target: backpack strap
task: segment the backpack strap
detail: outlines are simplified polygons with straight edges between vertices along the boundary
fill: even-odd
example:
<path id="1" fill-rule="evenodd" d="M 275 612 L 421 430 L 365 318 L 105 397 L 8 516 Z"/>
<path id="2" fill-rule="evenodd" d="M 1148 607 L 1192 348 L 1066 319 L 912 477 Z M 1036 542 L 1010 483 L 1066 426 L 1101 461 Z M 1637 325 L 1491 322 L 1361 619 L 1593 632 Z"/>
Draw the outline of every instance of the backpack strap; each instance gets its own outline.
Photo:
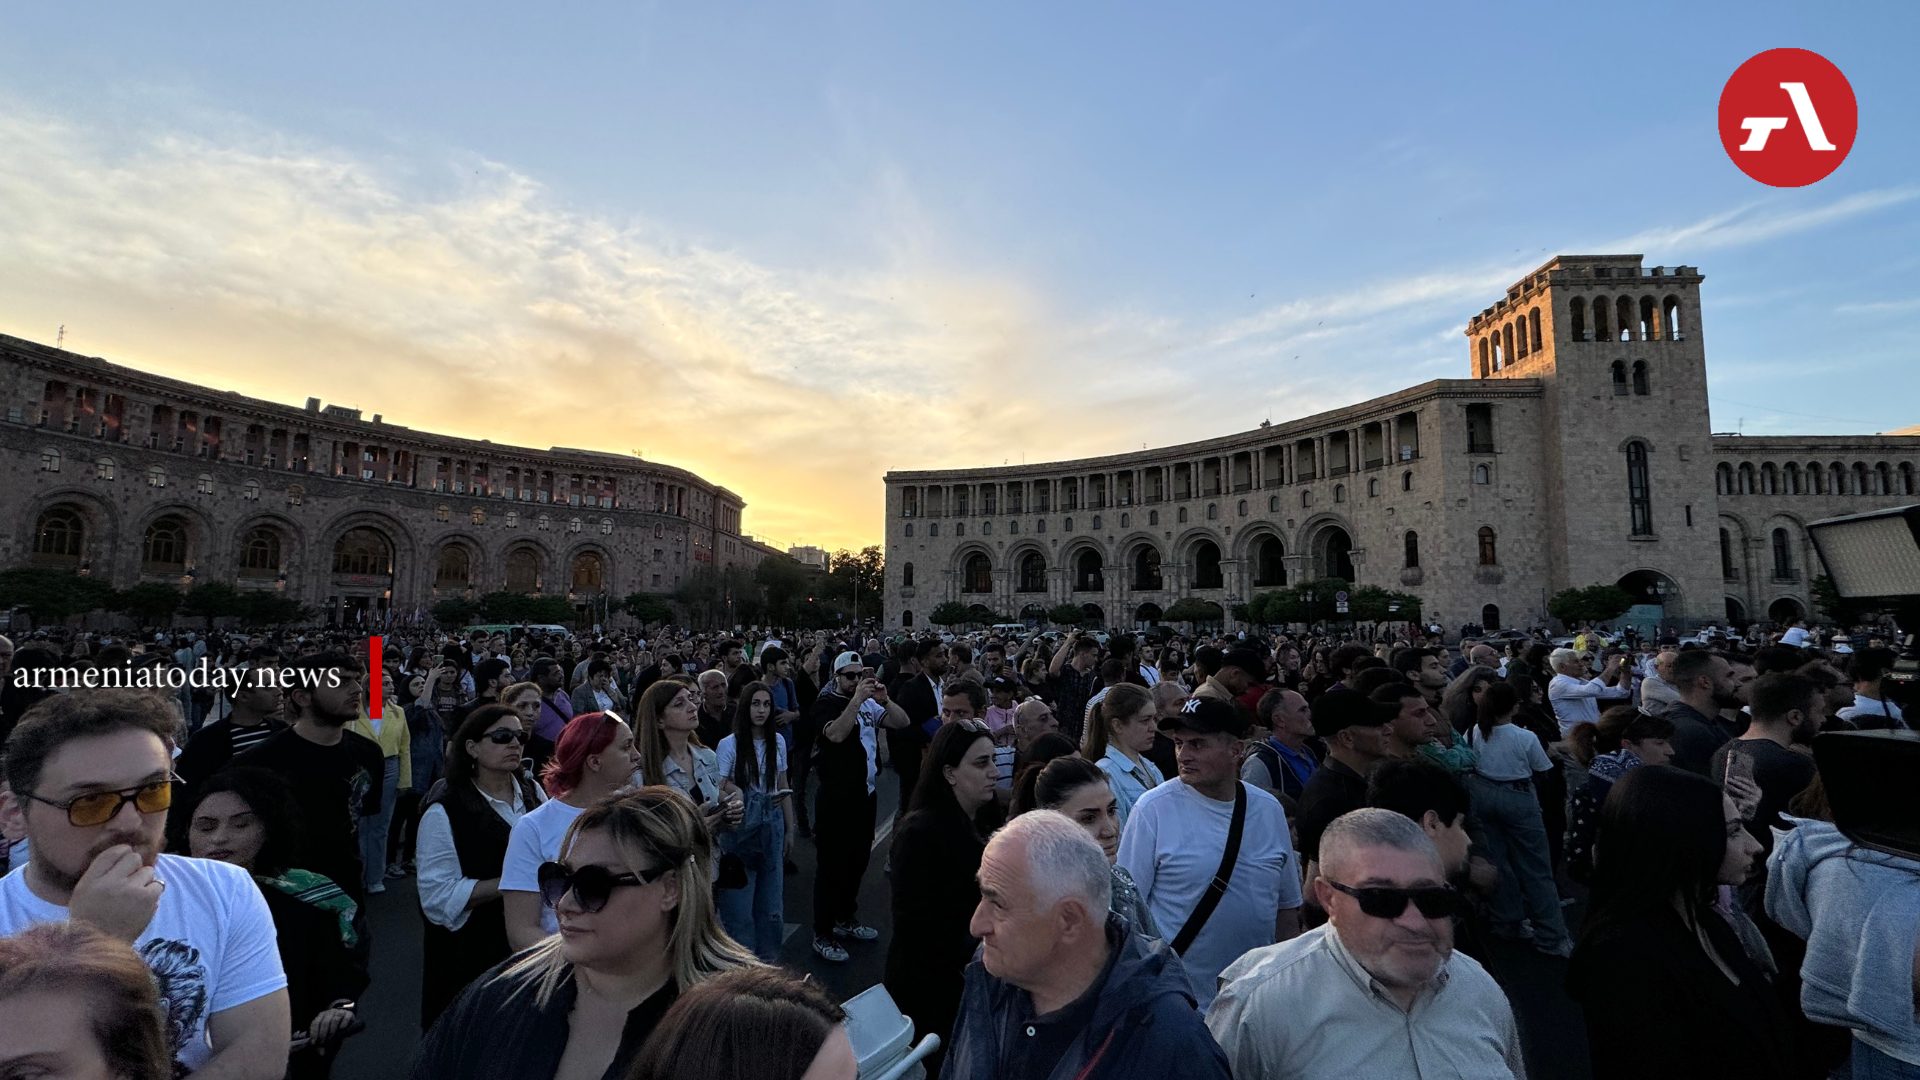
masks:
<path id="1" fill-rule="evenodd" d="M 1228 887 L 1236 865 L 1244 828 L 1247 806 L 1246 785 L 1236 780 L 1236 800 L 1220 866 L 1194 910 L 1170 946 L 1176 954 L 1184 954 L 1198 936 L 1222 899 Z"/>

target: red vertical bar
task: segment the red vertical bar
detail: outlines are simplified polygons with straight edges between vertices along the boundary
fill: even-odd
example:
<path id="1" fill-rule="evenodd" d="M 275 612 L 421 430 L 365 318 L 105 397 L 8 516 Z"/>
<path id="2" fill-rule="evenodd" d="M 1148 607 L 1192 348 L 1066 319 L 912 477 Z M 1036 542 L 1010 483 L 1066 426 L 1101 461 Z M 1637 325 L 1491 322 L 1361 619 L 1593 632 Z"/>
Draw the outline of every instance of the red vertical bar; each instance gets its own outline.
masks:
<path id="1" fill-rule="evenodd" d="M 381 719 L 381 711 L 383 699 L 383 639 L 379 636 L 370 636 L 369 641 L 369 714 L 370 719 Z"/>

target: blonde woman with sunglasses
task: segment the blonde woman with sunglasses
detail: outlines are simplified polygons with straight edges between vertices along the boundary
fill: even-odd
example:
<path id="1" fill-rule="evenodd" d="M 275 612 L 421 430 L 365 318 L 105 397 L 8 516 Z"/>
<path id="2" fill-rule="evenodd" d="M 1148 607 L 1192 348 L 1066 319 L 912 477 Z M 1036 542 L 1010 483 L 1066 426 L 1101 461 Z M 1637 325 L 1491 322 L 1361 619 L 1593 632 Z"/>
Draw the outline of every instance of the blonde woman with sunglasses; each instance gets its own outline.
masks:
<path id="1" fill-rule="evenodd" d="M 651 786 L 606 797 L 585 810 L 572 824 L 557 859 L 540 867 L 541 899 L 557 913 L 560 931 L 478 979 L 433 1026 L 410 1072 L 415 1080 L 553 1077 L 557 1080 L 616 1080 L 625 1076 L 647 1037 L 680 994 L 717 974 L 758 962 L 721 930 L 712 905 L 712 841 L 696 808 L 673 788 Z"/>

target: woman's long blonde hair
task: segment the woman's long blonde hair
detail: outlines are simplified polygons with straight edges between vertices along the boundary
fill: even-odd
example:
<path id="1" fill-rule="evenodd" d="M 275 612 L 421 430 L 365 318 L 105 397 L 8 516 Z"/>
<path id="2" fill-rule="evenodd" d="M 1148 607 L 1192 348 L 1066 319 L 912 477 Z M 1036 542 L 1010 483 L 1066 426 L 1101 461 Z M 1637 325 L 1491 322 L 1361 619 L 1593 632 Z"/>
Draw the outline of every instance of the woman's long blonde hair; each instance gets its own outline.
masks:
<path id="1" fill-rule="evenodd" d="M 581 813 L 570 826 L 559 852 L 563 861 L 582 831 L 605 830 L 631 871 L 637 873 L 665 864 L 678 876 L 679 902 L 670 914 L 667 947 L 673 981 L 680 993 L 723 971 L 758 962 L 753 953 L 730 938 L 721 927 L 715 913 L 712 883 L 713 852 L 711 837 L 696 807 L 684 796 L 670 787 L 656 785 L 610 794 Z M 505 974 L 537 973 L 536 1002 L 545 1007 L 573 967 L 564 957 L 559 935 L 543 940 Z"/>

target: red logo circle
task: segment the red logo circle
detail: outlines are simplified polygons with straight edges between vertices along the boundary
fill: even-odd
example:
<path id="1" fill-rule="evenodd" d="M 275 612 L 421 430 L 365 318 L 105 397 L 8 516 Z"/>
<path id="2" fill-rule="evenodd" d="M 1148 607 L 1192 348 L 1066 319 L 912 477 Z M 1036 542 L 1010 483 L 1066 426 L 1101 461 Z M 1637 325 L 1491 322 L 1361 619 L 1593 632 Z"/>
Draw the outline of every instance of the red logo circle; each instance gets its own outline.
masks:
<path id="1" fill-rule="evenodd" d="M 1824 179 L 1842 163 L 1853 148 L 1858 124 L 1857 102 L 1852 87 L 1842 72 L 1824 57 L 1806 49 L 1779 48 L 1759 53 L 1742 64 L 1727 81 L 1719 101 L 1718 124 L 1723 146 L 1734 163 L 1750 178 L 1775 187 L 1801 187 Z"/>

